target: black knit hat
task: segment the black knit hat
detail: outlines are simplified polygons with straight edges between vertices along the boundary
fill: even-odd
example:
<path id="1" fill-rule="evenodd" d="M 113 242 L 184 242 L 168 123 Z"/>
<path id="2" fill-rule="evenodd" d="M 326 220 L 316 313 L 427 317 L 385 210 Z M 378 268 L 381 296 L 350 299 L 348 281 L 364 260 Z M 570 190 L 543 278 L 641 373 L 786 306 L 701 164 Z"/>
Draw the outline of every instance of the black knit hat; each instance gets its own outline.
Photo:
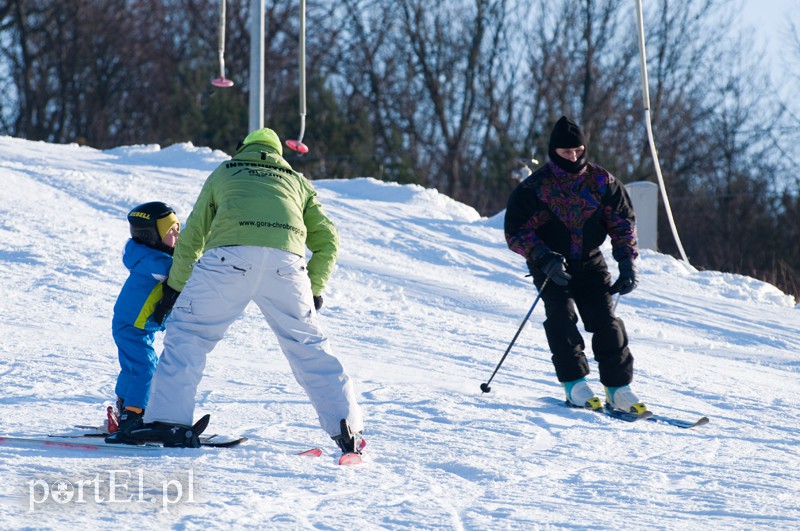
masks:
<path id="1" fill-rule="evenodd" d="M 574 162 L 563 158 L 557 155 L 555 151 L 556 148 L 575 148 L 581 146 L 586 146 L 585 137 L 579 125 L 569 117 L 562 116 L 556 123 L 551 133 L 549 144 L 549 156 L 554 163 L 569 173 L 578 173 L 585 167 L 588 161 L 586 151 Z"/>

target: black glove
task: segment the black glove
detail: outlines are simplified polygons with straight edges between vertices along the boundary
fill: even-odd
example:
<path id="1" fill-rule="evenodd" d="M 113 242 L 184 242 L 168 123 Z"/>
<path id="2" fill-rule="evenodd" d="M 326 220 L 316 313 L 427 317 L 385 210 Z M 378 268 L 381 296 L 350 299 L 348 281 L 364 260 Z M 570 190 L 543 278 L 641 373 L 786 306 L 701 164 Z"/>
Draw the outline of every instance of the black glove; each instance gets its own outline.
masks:
<path id="1" fill-rule="evenodd" d="M 162 298 L 157 305 L 152 315 L 152 319 L 158 324 L 161 325 L 167 315 L 172 309 L 177 299 L 181 292 L 173 289 L 164 281 L 163 288 L 163 293 Z"/>
<path id="2" fill-rule="evenodd" d="M 320 295 L 314 295 L 313 298 L 314 306 L 317 311 L 319 311 L 323 305 L 323 297 Z"/>
<path id="3" fill-rule="evenodd" d="M 567 286 L 571 278 L 570 274 L 566 272 L 566 261 L 563 255 L 552 251 L 546 251 L 538 256 L 534 261 L 534 265 L 539 269 L 550 279 L 556 284 L 563 287 Z"/>
<path id="4" fill-rule="evenodd" d="M 637 288 L 638 282 L 635 265 L 631 259 L 625 259 L 618 263 L 619 274 L 618 278 L 611 287 L 610 292 L 612 295 L 618 293 L 621 295 L 625 295 Z"/>

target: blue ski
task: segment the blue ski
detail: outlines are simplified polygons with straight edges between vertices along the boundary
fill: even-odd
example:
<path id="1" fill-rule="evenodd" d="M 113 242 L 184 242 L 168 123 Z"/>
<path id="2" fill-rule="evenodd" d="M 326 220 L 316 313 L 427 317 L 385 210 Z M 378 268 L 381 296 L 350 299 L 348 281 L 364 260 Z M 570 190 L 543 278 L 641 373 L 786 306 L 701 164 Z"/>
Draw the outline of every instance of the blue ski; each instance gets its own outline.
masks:
<path id="1" fill-rule="evenodd" d="M 639 414 L 612 409 L 606 407 L 602 407 L 597 409 L 593 409 L 586 407 L 582 407 L 576 406 L 567 401 L 562 402 L 562 404 L 570 408 L 584 410 L 605 415 L 615 419 L 627 422 L 634 422 L 647 419 L 653 415 L 648 410 L 641 414 Z"/>
<path id="2" fill-rule="evenodd" d="M 616 419 L 622 420 L 628 422 L 635 422 L 641 420 L 651 419 L 653 417 L 653 413 L 649 411 L 646 411 L 640 414 L 629 412 L 622 411 L 606 407 L 603 411 L 606 415 Z"/>
<path id="3" fill-rule="evenodd" d="M 684 429 L 689 429 L 707 424 L 711 421 L 708 417 L 704 416 L 693 422 L 660 415 L 653 414 L 648 420 L 667 424 Z"/>

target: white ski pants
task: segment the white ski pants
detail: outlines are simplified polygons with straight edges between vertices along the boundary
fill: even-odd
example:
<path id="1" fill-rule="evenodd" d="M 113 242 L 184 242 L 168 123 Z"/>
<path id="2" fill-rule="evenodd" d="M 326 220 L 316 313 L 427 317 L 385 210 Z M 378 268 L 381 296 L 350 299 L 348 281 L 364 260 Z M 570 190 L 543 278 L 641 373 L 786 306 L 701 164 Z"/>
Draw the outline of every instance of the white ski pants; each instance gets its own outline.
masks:
<path id="1" fill-rule="evenodd" d="M 346 419 L 353 433 L 363 430 L 362 412 L 356 401 L 353 385 L 340 362 L 331 352 L 327 337 L 318 324 L 304 258 L 278 249 L 250 246 L 231 246 L 212 249 L 205 253 L 195 265 L 191 276 L 167 320 L 163 351 L 152 383 L 151 394 L 144 420 L 186 425 L 193 424 L 196 391 L 202 377 L 207 355 L 222 338 L 229 325 L 242 313 L 251 300 L 255 302 L 273 331 L 297 381 L 304 389 L 317 413 L 322 428 L 333 437 L 340 434 L 340 419 Z"/>

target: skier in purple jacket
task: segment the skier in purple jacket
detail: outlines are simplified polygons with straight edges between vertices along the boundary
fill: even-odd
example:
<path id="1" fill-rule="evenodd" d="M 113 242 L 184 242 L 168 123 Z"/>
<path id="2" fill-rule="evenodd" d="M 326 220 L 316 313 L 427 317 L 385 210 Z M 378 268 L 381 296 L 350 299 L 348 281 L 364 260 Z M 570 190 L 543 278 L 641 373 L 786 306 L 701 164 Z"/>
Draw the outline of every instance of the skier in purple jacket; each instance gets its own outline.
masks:
<path id="1" fill-rule="evenodd" d="M 598 365 L 600 380 L 605 388 L 606 401 L 610 408 L 640 414 L 648 410 L 630 389 L 633 373 L 633 358 L 628 347 L 628 339 L 623 322 L 614 315 L 612 294 L 629 294 L 638 284 L 634 261 L 638 256 L 633 206 L 623 184 L 601 166 L 588 161 L 586 143 L 582 130 L 573 120 L 564 116 L 559 119 L 551 133 L 549 148 L 550 161 L 517 186 L 510 196 L 505 217 L 505 236 L 510 249 L 524 257 L 544 303 L 546 316 L 544 327 L 557 377 L 564 387 L 568 404 L 600 410 L 602 403 L 585 380 L 590 371 L 584 351 L 585 345 L 577 326 L 579 314 L 586 330 L 592 334 L 592 350 Z M 610 236 L 613 256 L 618 263 L 619 275 L 614 284 L 599 246 Z"/>

